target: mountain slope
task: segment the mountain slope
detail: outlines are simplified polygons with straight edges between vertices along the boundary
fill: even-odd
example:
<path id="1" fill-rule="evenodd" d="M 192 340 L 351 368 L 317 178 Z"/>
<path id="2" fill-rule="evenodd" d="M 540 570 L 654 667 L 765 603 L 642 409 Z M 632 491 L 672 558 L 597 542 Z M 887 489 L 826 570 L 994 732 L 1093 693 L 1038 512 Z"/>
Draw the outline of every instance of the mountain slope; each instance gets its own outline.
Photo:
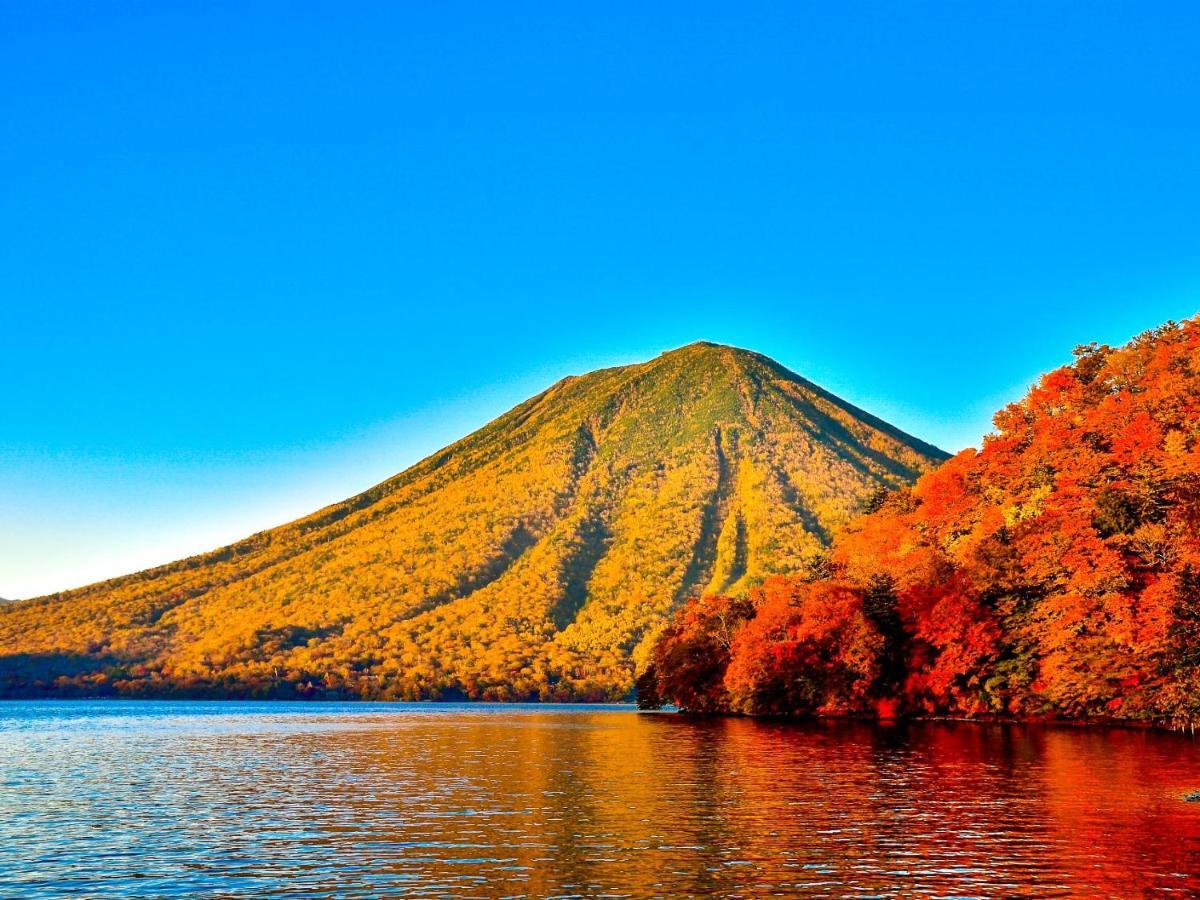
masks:
<path id="1" fill-rule="evenodd" d="M 842 401 L 758 354 L 700 342 L 649 361 L 565 379 L 476 432 L 361 495 L 214 552 L 88 587 L 0 608 L 0 676 L 14 692 L 59 678 L 57 689 L 288 695 L 316 690 L 364 696 L 603 697 L 627 693 L 633 672 L 668 613 L 687 595 L 702 592 L 740 593 L 769 574 L 801 567 L 875 490 L 907 484 L 946 456 Z"/>

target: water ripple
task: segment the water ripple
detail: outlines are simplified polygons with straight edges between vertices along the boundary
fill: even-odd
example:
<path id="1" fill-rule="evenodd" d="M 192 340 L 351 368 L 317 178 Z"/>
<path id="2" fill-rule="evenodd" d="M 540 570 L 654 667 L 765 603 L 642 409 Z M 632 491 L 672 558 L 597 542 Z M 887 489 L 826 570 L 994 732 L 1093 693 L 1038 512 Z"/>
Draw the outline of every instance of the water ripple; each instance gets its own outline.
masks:
<path id="1" fill-rule="evenodd" d="M 1200 786 L 1200 755 L 1192 740 L 1178 735 L 1112 730 L 934 724 L 889 727 L 847 723 L 801 725 L 634 714 L 626 708 L 425 705 L 83 702 L 0 703 L 0 895 L 19 897 L 551 897 L 723 895 L 734 896 L 1119 896 L 1200 894 L 1200 808 L 1180 798 Z"/>

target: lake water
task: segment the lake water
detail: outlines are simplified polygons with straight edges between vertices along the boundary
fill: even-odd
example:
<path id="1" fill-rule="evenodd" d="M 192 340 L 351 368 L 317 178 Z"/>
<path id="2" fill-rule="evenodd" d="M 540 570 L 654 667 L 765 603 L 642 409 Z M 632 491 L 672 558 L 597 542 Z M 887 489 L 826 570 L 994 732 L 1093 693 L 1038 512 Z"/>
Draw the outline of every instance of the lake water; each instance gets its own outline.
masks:
<path id="1" fill-rule="evenodd" d="M 130 897 L 591 896 L 604 895 L 1006 896 L 1200 894 L 1200 804 L 1181 799 L 1200 786 L 1200 744 L 1183 735 L 1100 729 L 933 724 L 888 727 L 841 723 L 797 725 L 736 720 L 697 721 L 669 714 L 639 714 L 626 707 L 78 701 L 0 703 L 0 897 Z"/>

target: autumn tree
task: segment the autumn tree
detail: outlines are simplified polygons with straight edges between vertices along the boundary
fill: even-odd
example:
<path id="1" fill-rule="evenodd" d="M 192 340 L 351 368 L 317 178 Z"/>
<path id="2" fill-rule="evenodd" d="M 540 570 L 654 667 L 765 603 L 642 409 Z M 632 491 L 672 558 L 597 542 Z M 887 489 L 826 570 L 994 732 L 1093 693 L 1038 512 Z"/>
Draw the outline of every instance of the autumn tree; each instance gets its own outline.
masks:
<path id="1" fill-rule="evenodd" d="M 751 714 L 861 713 L 869 707 L 878 678 L 885 639 L 864 612 L 864 592 L 851 585 L 833 581 L 804 582 L 780 578 L 767 582 L 757 596 L 756 615 L 736 633 L 724 681 L 732 711 Z"/>
<path id="2" fill-rule="evenodd" d="M 718 596 L 710 596 L 687 601 L 655 645 L 651 662 L 639 682 L 643 707 L 666 698 L 684 711 L 706 713 L 730 711 L 730 704 L 724 681 L 734 637 L 755 612 L 749 599 Z"/>
<path id="3" fill-rule="evenodd" d="M 1200 423 L 1200 320 L 1156 328 L 1119 349 L 1093 344 L 1076 349 L 1076 362 L 1045 375 L 1022 400 L 1001 410 L 981 450 L 965 450 L 908 488 L 871 497 L 866 511 L 837 536 L 820 592 L 795 579 L 788 602 L 763 602 L 733 642 L 726 680 L 735 709 L 800 713 L 852 709 L 861 699 L 835 671 L 841 655 L 876 646 L 875 665 L 857 667 L 854 674 L 875 673 L 872 693 L 881 704 L 927 714 L 1098 717 L 1188 724 L 1200 716 Z"/>

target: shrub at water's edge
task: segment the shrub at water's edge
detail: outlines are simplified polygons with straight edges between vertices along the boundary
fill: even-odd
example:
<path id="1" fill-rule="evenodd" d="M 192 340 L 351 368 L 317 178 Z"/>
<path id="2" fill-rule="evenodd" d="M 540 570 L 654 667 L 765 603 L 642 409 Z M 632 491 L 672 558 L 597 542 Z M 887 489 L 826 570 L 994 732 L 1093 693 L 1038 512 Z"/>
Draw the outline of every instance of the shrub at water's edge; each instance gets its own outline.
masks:
<path id="1" fill-rule="evenodd" d="M 1126 720 L 1189 727 L 1200 715 L 1200 319 L 1147 332 L 1123 348 L 1091 345 L 1077 349 L 1075 363 L 1045 375 L 1023 400 L 1000 411 L 981 451 L 966 450 L 909 488 L 882 497 L 836 539 L 827 561 L 809 576 L 771 578 L 760 588 L 731 633 L 708 634 L 711 612 L 729 601 L 711 598 L 689 601 L 662 634 L 641 681 L 643 703 L 672 702 L 687 710 L 755 714 L 937 715 Z"/>

